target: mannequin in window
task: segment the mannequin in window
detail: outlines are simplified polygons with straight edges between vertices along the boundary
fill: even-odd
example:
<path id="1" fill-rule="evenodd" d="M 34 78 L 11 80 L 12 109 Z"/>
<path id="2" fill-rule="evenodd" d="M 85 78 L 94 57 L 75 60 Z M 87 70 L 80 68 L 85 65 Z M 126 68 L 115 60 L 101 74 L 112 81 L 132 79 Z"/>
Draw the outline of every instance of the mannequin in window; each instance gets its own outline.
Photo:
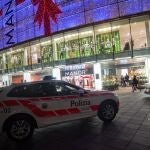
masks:
<path id="1" fill-rule="evenodd" d="M 49 49 L 49 57 L 51 61 L 53 58 L 53 51 L 51 47 Z M 48 61 L 48 56 L 47 59 Z"/>
<path id="2" fill-rule="evenodd" d="M 60 52 L 60 59 L 63 59 L 64 58 L 65 48 L 61 47 Z"/>
<path id="3" fill-rule="evenodd" d="M 126 51 L 126 50 L 130 50 L 130 46 L 129 42 L 125 42 L 125 44 L 123 50 Z"/>
<path id="4" fill-rule="evenodd" d="M 109 39 L 108 38 L 105 44 L 105 47 L 109 49 L 111 48 L 111 43 Z"/>
<path id="5" fill-rule="evenodd" d="M 87 40 L 84 45 L 85 51 L 87 51 L 88 52 L 90 48 L 90 45 Z"/>
<path id="6" fill-rule="evenodd" d="M 90 47 L 91 51 L 90 49 L 90 55 L 94 55 L 94 45 L 91 41 Z"/>
<path id="7" fill-rule="evenodd" d="M 105 44 L 103 40 L 100 41 L 100 46 L 99 53 L 104 53 Z"/>
<path id="8" fill-rule="evenodd" d="M 113 36 L 112 40 L 112 44 L 113 52 L 115 52 L 115 38 Z"/>
<path id="9" fill-rule="evenodd" d="M 85 56 L 85 48 L 83 44 L 81 47 L 81 55 L 84 56 Z"/>

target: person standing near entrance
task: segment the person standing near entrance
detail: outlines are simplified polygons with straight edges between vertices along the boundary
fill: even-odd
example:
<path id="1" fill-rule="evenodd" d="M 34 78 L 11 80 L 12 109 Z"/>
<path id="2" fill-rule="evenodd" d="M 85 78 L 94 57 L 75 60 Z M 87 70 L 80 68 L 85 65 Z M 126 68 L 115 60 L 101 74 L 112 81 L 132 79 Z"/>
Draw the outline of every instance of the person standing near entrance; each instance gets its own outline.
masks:
<path id="1" fill-rule="evenodd" d="M 134 76 L 132 82 L 132 92 L 136 91 L 137 89 L 138 84 L 138 80 L 134 74 Z"/>
<path id="2" fill-rule="evenodd" d="M 126 85 L 129 85 L 129 75 L 127 74 L 126 73 L 125 78 Z"/>
<path id="3" fill-rule="evenodd" d="M 124 87 L 126 86 L 125 81 L 125 79 L 123 75 L 121 75 L 121 86 Z"/>

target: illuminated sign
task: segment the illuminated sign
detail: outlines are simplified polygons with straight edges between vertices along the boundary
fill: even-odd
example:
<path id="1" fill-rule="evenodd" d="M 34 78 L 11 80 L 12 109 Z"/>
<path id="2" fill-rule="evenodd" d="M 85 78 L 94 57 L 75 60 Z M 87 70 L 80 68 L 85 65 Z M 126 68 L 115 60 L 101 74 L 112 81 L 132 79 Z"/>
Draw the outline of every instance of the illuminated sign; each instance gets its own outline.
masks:
<path id="1" fill-rule="evenodd" d="M 55 32 L 83 25 L 101 21 L 119 17 L 138 13 L 148 11 L 150 11 L 150 5 L 149 0 L 0 0 L 0 50 L 15 44 L 36 38 L 44 35 L 48 35 Z"/>
<path id="2" fill-rule="evenodd" d="M 79 64 L 81 65 L 76 65 L 64 66 L 64 68 L 62 68 L 62 73 L 61 71 L 62 76 L 76 76 L 89 74 L 93 74 L 93 65 L 87 64 Z"/>
<path id="3" fill-rule="evenodd" d="M 13 38 L 14 26 L 14 13 L 13 15 L 14 11 L 12 8 L 13 0 L 11 0 L 4 4 L 6 10 L 5 15 L 6 19 L 7 18 L 4 23 L 7 29 L 8 26 L 9 30 L 8 31 L 7 30 L 5 34 L 6 38 L 6 44 L 9 45 L 14 44 L 15 43 Z"/>

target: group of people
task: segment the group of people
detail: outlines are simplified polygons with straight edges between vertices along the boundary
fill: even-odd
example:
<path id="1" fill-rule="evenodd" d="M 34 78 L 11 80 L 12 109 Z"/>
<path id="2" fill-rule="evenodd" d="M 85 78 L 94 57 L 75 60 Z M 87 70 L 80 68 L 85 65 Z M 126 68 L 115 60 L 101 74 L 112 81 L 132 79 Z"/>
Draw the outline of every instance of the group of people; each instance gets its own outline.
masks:
<path id="1" fill-rule="evenodd" d="M 137 90 L 139 81 L 138 80 L 136 76 L 137 75 L 134 75 L 131 83 L 132 85 L 132 92 L 136 91 Z M 121 86 L 123 87 L 127 87 L 125 86 L 129 85 L 129 76 L 127 73 L 124 78 L 123 74 L 121 77 Z"/>
<path id="2" fill-rule="evenodd" d="M 129 75 L 127 74 L 126 73 L 125 78 L 122 74 L 121 77 L 121 86 L 124 87 L 128 85 L 129 85 Z"/>

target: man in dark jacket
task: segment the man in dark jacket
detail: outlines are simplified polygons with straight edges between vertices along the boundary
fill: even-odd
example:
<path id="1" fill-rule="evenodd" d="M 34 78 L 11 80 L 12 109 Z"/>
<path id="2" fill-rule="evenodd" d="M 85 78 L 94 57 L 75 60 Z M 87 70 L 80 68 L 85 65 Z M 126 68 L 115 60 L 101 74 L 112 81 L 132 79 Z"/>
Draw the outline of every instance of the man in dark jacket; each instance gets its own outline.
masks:
<path id="1" fill-rule="evenodd" d="M 136 91 L 138 85 L 138 81 L 135 75 L 134 76 L 132 82 L 132 90 L 133 92 Z"/>

